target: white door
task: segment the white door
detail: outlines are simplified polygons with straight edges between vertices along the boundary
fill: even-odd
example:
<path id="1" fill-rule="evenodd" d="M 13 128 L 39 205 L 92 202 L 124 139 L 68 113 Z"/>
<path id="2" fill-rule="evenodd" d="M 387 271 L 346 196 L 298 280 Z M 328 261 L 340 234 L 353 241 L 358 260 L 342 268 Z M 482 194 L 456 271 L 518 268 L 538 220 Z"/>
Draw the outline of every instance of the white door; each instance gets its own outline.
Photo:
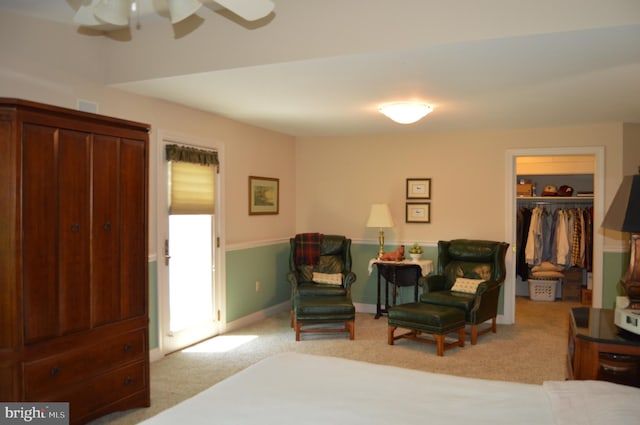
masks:
<path id="1" fill-rule="evenodd" d="M 171 144 L 211 151 L 211 148 L 190 145 L 172 140 L 162 140 L 158 154 L 158 245 L 158 277 L 160 308 L 160 344 L 163 353 L 170 353 L 216 335 L 220 329 L 220 306 L 221 294 L 217 291 L 220 272 L 216 266 L 221 260 L 217 247 L 219 218 L 217 214 L 200 213 L 196 214 L 174 213 L 169 207 L 173 188 L 170 183 L 171 167 L 165 156 L 165 146 Z M 212 173 L 214 192 L 213 196 L 219 201 L 218 191 L 219 181 L 217 173 Z M 219 210 L 218 202 L 215 210 Z"/>

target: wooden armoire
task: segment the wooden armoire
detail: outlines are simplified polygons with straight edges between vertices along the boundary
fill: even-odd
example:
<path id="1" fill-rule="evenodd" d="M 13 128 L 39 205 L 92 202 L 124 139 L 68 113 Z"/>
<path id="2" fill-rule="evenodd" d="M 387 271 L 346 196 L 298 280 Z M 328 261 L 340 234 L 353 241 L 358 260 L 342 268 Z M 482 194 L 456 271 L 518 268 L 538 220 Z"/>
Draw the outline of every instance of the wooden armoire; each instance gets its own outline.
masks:
<path id="1" fill-rule="evenodd" d="M 148 215 L 148 125 L 23 100 L 0 98 L 0 401 L 69 402 L 71 424 L 84 423 L 110 412 L 150 405 L 148 339 L 147 219 Z"/>

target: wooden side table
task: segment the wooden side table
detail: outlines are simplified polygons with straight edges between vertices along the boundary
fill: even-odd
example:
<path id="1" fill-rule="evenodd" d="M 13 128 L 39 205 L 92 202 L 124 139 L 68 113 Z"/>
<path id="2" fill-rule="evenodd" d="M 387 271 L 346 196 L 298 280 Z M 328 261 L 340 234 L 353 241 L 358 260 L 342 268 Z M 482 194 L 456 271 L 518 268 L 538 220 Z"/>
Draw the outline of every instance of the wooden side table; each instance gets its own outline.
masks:
<path id="1" fill-rule="evenodd" d="M 619 328 L 614 324 L 614 310 L 583 307 L 579 307 L 570 309 L 569 322 L 569 333 L 567 363 L 567 379 L 590 380 L 601 380 L 638 387 L 640 387 L 640 336 Z"/>
<path id="2" fill-rule="evenodd" d="M 420 260 L 418 261 L 406 260 L 399 262 L 392 262 L 372 260 L 369 266 L 375 266 L 377 270 L 377 294 L 376 313 L 375 318 L 377 319 L 383 314 L 387 314 L 388 310 L 391 305 L 396 305 L 397 290 L 400 287 L 414 286 L 414 302 L 418 302 L 419 278 L 428 274 L 433 271 L 433 264 L 431 260 Z M 382 307 L 382 279 L 384 279 L 384 288 L 385 294 L 384 307 Z M 392 302 L 390 304 L 390 298 L 392 298 Z M 390 296 L 390 288 L 392 292 Z"/>

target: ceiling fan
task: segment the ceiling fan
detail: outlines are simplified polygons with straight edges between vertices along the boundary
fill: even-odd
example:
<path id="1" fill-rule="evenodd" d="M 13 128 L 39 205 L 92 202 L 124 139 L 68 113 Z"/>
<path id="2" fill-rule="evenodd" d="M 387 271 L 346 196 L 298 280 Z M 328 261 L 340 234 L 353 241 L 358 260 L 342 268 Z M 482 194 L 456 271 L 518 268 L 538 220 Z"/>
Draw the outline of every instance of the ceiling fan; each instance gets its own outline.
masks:
<path id="1" fill-rule="evenodd" d="M 74 16 L 74 22 L 81 26 L 92 27 L 105 30 L 121 28 L 129 25 L 129 19 L 131 12 L 136 10 L 138 3 L 145 0 L 86 0 L 79 8 Z M 248 21 L 253 21 L 263 18 L 273 11 L 275 5 L 269 0 L 213 0 L 218 4 L 244 19 Z M 165 0 L 172 24 L 177 23 L 196 13 L 203 3 L 211 0 Z"/>

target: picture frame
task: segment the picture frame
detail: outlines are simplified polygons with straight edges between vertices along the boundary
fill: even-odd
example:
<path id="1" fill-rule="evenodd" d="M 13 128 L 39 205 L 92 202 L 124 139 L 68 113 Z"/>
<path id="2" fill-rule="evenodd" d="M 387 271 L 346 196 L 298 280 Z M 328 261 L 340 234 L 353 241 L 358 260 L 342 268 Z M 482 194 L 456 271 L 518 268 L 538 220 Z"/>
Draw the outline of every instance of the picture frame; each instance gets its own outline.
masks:
<path id="1" fill-rule="evenodd" d="M 431 178 L 406 178 L 406 199 L 431 199 Z"/>
<path id="2" fill-rule="evenodd" d="M 430 223 L 431 213 L 430 202 L 407 202 L 406 205 L 406 212 L 405 219 L 406 223 Z"/>
<path id="3" fill-rule="evenodd" d="M 249 215 L 260 215 L 279 214 L 279 179 L 277 178 L 262 177 L 256 176 L 249 176 L 249 185 L 248 190 L 249 200 Z"/>

